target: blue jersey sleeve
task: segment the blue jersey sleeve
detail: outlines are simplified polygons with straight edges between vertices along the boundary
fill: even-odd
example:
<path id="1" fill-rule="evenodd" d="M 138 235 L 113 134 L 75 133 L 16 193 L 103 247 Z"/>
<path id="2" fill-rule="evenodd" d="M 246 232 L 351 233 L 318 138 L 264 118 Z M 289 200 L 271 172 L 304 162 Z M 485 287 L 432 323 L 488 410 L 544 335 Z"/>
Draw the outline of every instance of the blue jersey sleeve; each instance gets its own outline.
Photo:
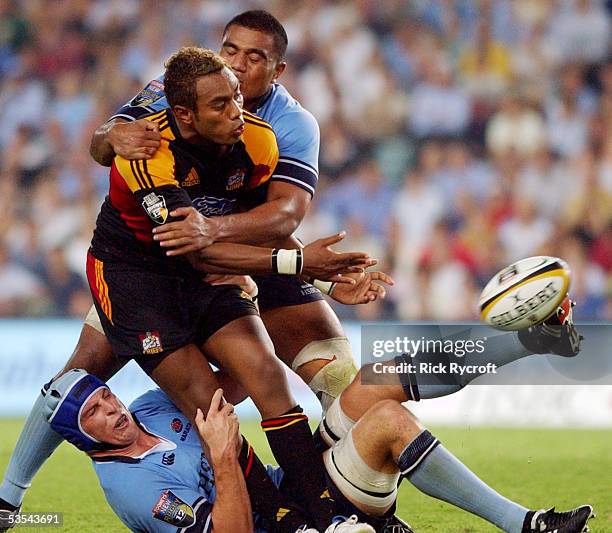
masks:
<path id="1" fill-rule="evenodd" d="M 113 115 L 110 120 L 117 118 L 121 118 L 130 121 L 139 119 L 147 115 L 164 109 L 169 107 L 164 91 L 163 74 L 157 78 L 151 81 L 145 88 L 132 98 Z"/>
<path id="2" fill-rule="evenodd" d="M 276 168 L 270 181 L 281 181 L 297 185 L 314 195 L 318 179 L 318 163 L 320 139 L 319 128 L 315 118 L 308 112 L 300 107 L 294 111 L 288 112 L 272 123 L 277 139 L 279 151 L 279 160 Z"/>

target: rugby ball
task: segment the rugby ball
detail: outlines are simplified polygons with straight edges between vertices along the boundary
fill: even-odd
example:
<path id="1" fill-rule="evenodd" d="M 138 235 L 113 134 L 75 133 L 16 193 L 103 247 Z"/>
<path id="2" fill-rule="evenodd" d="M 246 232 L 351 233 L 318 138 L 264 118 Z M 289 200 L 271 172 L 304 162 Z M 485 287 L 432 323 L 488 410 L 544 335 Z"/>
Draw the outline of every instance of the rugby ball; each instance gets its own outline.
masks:
<path id="1" fill-rule="evenodd" d="M 553 314 L 566 296 L 570 285 L 571 273 L 567 263 L 560 258 L 545 256 L 536 256 L 520 260 L 501 270 L 489 281 L 481 293 L 479 303 L 481 319 L 486 323 L 498 329 L 509 331 L 516 331 L 542 322 Z"/>

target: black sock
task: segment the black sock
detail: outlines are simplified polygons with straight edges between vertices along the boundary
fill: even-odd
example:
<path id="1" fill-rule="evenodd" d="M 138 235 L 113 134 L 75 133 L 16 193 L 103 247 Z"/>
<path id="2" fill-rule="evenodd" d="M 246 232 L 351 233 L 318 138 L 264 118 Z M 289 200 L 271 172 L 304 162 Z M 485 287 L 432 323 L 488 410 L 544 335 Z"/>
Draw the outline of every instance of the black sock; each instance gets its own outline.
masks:
<path id="1" fill-rule="evenodd" d="M 288 504 L 286 499 L 273 482 L 268 475 L 265 467 L 245 438 L 243 436 L 243 443 L 239 458 L 239 463 L 244 475 L 253 511 L 257 513 L 269 523 L 269 528 L 272 533 L 294 533 L 299 528 L 305 525 L 307 521 L 301 512 L 292 505 Z"/>
<path id="2" fill-rule="evenodd" d="M 334 503 L 327 488 L 325 474 L 325 468 L 321 455 L 317 453 L 308 423 L 308 419 L 300 407 L 297 406 L 281 416 L 261 421 L 262 428 L 265 432 L 271 449 L 289 483 L 300 487 L 301 501 L 297 502 L 305 508 L 309 515 L 313 517 L 317 529 L 324 531 L 329 525 L 335 514 Z"/>

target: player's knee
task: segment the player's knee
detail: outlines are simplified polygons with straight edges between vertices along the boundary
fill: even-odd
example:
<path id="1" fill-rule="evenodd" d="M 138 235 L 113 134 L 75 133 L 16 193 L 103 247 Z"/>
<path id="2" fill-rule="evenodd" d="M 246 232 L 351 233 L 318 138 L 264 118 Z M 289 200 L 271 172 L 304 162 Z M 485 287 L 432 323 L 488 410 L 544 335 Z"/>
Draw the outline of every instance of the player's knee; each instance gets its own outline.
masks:
<path id="1" fill-rule="evenodd" d="M 397 435 L 407 432 L 413 433 L 419 431 L 420 426 L 415 416 L 398 401 L 389 399 L 377 401 L 365 414 L 369 418 L 378 421 L 379 426 L 387 429 L 390 434 Z"/>
<path id="2" fill-rule="evenodd" d="M 279 385 L 285 382 L 286 378 L 285 370 L 279 360 L 275 358 L 272 360 L 261 358 L 253 362 L 249 362 L 249 373 L 252 379 L 255 379 L 262 387 L 272 391 L 279 388 Z"/>
<path id="3" fill-rule="evenodd" d="M 331 404 L 354 379 L 358 371 L 352 356 L 350 345 L 346 337 L 335 337 L 329 339 L 311 342 L 302 349 L 292 363 L 292 369 L 297 372 L 303 366 L 313 361 L 328 361 L 323 366 L 311 379 L 308 384 L 311 389 L 320 400 L 325 414 Z"/>

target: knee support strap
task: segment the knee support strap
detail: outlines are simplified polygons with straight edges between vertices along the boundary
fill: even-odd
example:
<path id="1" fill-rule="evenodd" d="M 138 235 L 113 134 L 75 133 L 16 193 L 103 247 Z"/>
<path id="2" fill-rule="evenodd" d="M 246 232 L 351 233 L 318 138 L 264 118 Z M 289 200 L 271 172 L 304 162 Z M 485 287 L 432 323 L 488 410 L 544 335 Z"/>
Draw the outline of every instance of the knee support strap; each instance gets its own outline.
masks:
<path id="1" fill-rule="evenodd" d="M 308 385 L 318 397 L 325 413 L 331 404 L 352 381 L 358 371 L 352 355 L 350 345 L 346 337 L 335 337 L 329 339 L 311 342 L 298 353 L 291 366 L 294 371 L 306 363 L 316 360 L 326 360 L 330 361 L 313 377 Z"/>

